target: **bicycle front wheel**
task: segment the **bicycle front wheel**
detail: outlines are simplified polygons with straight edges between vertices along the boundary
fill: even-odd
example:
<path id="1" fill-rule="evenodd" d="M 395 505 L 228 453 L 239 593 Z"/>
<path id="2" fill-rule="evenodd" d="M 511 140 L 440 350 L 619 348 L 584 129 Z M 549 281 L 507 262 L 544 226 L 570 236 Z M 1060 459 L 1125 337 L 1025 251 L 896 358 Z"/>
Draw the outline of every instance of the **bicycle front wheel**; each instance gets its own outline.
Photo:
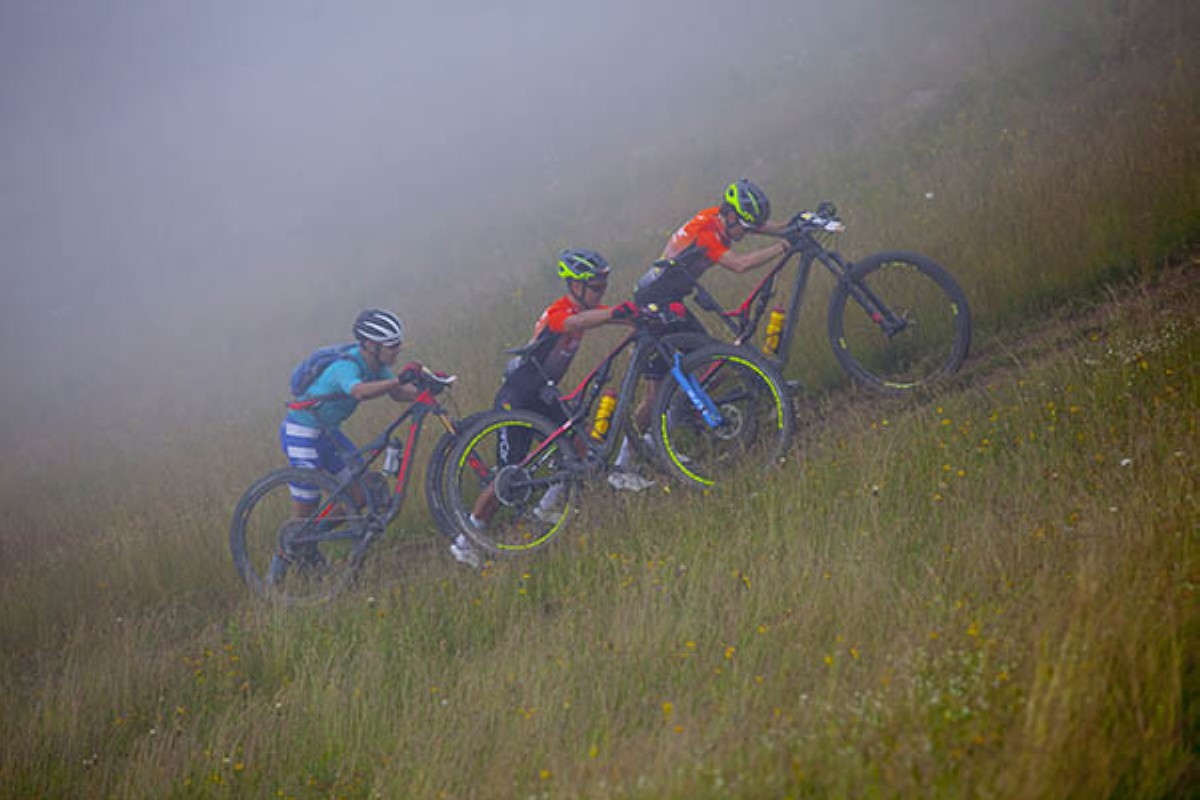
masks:
<path id="1" fill-rule="evenodd" d="M 572 446 L 565 436 L 550 441 L 557 426 L 539 415 L 521 411 L 496 411 L 484 413 L 462 431 L 446 465 L 446 501 L 460 531 L 490 556 L 522 555 L 548 546 L 566 527 L 573 513 L 575 486 L 568 465 L 574 463 Z M 481 528 L 468 518 L 473 513 L 484 523 Z"/>
<path id="2" fill-rule="evenodd" d="M 790 397 L 779 374 L 763 357 L 746 348 L 717 344 L 701 348 L 681 358 L 678 372 L 673 368 L 663 385 L 653 416 L 654 441 L 666 470 L 689 485 L 700 488 L 710 487 L 743 465 L 775 465 L 786 455 L 795 423 Z"/>
<path id="3" fill-rule="evenodd" d="M 945 269 L 920 254 L 895 251 L 875 254 L 856 264 L 832 294 L 828 316 L 828 334 L 837 360 L 848 374 L 866 386 L 886 394 L 902 394 L 957 372 L 968 354 L 971 335 L 970 311 L 964 292 Z"/>
<path id="4" fill-rule="evenodd" d="M 633 395 L 626 404 L 622 420 L 614 420 L 613 429 L 626 437 L 637 459 L 641 462 L 657 465 L 660 461 L 652 433 L 653 419 L 649 419 L 646 428 L 639 427 L 637 420 L 638 410 L 644 402 L 652 410 L 656 382 L 640 380 L 634 385 Z M 685 354 L 716 343 L 723 343 L 706 334 L 693 332 L 665 334 L 660 340 L 669 351 Z M 647 347 L 640 351 L 635 369 L 641 376 L 650 365 L 661 357 L 655 348 Z"/>
<path id="5" fill-rule="evenodd" d="M 427 507 L 438 528 L 443 534 L 453 538 L 458 534 L 459 528 L 449 507 L 449 469 L 450 457 L 461 433 L 481 416 L 484 412 L 477 412 L 455 423 L 455 433 L 447 432 L 443 433 L 435 444 L 426 469 L 425 486 L 425 494 Z"/>
<path id="6" fill-rule="evenodd" d="M 245 583 L 259 595 L 286 605 L 301 605 L 322 602 L 343 590 L 352 582 L 362 562 L 371 539 L 369 519 L 356 509 L 345 488 L 331 474 L 312 469 L 285 468 L 268 474 L 253 484 L 236 505 L 230 531 L 230 545 L 234 563 Z"/>

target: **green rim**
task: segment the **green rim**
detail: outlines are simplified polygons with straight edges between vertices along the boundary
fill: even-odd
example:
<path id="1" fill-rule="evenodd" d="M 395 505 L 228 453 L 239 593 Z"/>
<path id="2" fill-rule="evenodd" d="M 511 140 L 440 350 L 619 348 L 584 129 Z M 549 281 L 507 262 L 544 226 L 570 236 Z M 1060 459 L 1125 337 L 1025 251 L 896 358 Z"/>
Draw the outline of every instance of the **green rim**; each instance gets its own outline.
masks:
<path id="1" fill-rule="evenodd" d="M 774 381 L 754 363 L 739 357 L 731 355 L 722 357 L 724 360 L 748 367 L 756 374 L 770 387 L 774 400 L 774 406 L 776 410 L 777 429 L 784 429 L 784 409 Z M 664 449 L 677 469 L 691 480 L 706 487 L 715 485 L 716 481 L 697 475 L 686 467 L 675 454 L 669 440 L 665 415 L 660 417 L 660 425 Z"/>
<path id="2" fill-rule="evenodd" d="M 558 532 L 571 510 L 571 505 L 568 493 L 568 498 L 564 505 L 562 511 L 549 530 L 540 537 L 522 545 L 516 545 L 495 543 L 491 546 L 500 551 L 512 551 L 516 552 L 535 549 L 541 546 Z M 456 466 L 459 475 L 469 456 L 474 450 L 479 441 L 489 434 L 503 427 L 519 427 L 534 429 L 533 424 L 520 420 L 507 420 L 489 425 L 472 438 Z M 558 449 L 558 445 L 554 444 L 554 449 Z"/>

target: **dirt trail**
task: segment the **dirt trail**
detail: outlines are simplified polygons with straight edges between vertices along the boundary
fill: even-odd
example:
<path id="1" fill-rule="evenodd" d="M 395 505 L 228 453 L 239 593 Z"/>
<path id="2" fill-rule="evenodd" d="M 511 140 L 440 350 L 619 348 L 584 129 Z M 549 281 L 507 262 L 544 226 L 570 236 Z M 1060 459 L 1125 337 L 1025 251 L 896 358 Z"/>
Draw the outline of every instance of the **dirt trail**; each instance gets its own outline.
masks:
<path id="1" fill-rule="evenodd" d="M 1160 271 L 1149 277 L 1110 286 L 1104 298 L 1062 307 L 1034 327 L 1010 337 L 994 337 L 984 342 L 972 356 L 960 377 L 973 383 L 993 377 L 1011 367 L 1021 368 L 1076 344 L 1084 337 L 1106 338 L 1117 323 L 1123 320 L 1134 322 L 1136 328 L 1158 328 L 1174 322 L 1188 327 L 1195 325 L 1200 307 L 1197 296 L 1200 289 L 1200 250 L 1195 250 L 1183 262 Z"/>

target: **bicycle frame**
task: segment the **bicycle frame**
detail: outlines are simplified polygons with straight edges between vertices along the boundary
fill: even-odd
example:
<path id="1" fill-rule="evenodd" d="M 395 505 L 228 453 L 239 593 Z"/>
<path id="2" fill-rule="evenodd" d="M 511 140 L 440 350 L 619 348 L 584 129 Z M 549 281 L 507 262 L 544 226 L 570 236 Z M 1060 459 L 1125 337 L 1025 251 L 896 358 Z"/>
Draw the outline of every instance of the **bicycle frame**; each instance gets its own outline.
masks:
<path id="1" fill-rule="evenodd" d="M 385 530 L 400 512 L 406 498 L 415 453 L 419 444 L 425 420 L 431 415 L 437 418 L 449 433 L 456 432 L 446 409 L 437 399 L 432 389 L 428 386 L 423 388 L 411 404 L 372 441 L 352 452 L 346 454 L 351 463 L 357 464 L 350 476 L 340 484 L 312 518 L 318 521 L 326 519 L 350 493 L 350 488 L 357 485 L 366 497 L 367 538 L 372 538 Z M 363 477 L 391 442 L 395 433 L 407 420 L 409 424 L 398 470 L 394 480 L 394 491 L 386 506 L 377 509 L 375 500 L 361 483 Z M 358 537 L 351 533 L 318 534 L 297 538 L 297 544 Z"/>
<path id="2" fill-rule="evenodd" d="M 603 389 L 610 381 L 613 362 L 632 345 L 633 351 L 621 382 L 612 416 L 612 420 L 623 420 L 633 402 L 637 385 L 642 375 L 638 367 L 646 350 L 653 349 L 670 362 L 675 354 L 659 337 L 645 327 L 640 326 L 622 339 L 576 386 L 571 392 L 557 398 L 568 418 L 549 436 L 530 451 L 520 463 L 524 466 L 534 462 L 563 437 L 579 434 L 587 446 L 587 457 L 573 471 L 586 472 L 607 462 L 620 438 L 614 426 L 602 442 L 597 442 L 581 431 L 590 418 L 592 410 Z M 548 483 L 555 482 L 551 477 L 539 482 Z"/>
<path id="3" fill-rule="evenodd" d="M 753 338 L 767 310 L 770 301 L 776 292 L 775 285 L 778 277 L 794 256 L 798 258 L 798 268 L 790 290 L 784 325 L 780 333 L 779 345 L 774 354 L 766 354 L 781 369 L 787 362 L 798 321 L 799 312 L 813 264 L 819 262 L 840 282 L 848 280 L 853 264 L 845 260 L 838 252 L 826 249 L 809 233 L 798 247 L 782 257 L 736 309 L 729 311 L 697 281 L 694 285 L 694 293 L 697 304 L 703 309 L 716 315 L 734 337 L 734 343 L 743 346 Z M 875 297 L 872 304 L 879 309 L 883 305 Z M 857 292 L 852 292 L 859 301 L 863 302 Z"/>
<path id="4" fill-rule="evenodd" d="M 690 285 L 700 308 L 716 315 L 738 346 L 748 346 L 777 291 L 781 273 L 796 257 L 797 270 L 777 333 L 774 313 L 768 336 L 771 346 L 763 348 L 763 355 L 781 372 L 787 363 L 797 331 L 801 305 L 814 262 L 820 264 L 834 276 L 835 282 L 825 322 L 833 354 L 844 371 L 867 387 L 886 394 L 902 393 L 956 371 L 965 359 L 970 345 L 970 312 L 966 296 L 947 270 L 921 254 L 898 250 L 877 252 L 853 263 L 826 245 L 825 235 L 845 230 L 832 203 L 822 202 L 815 211 L 796 214 L 783 228 L 761 233 L 785 238 L 792 247 L 770 269 L 737 309 L 728 311 L 693 277 Z M 894 281 L 906 281 L 905 274 L 916 275 L 921 283 L 902 283 L 898 296 L 894 291 Z M 861 363 L 856 352 L 866 355 L 872 364 Z M 881 298 L 880 291 L 890 296 L 887 302 Z M 911 328 L 913 335 L 899 336 Z M 886 374 L 875 374 L 880 367 Z M 849 318 L 852 328 L 844 326 Z"/>

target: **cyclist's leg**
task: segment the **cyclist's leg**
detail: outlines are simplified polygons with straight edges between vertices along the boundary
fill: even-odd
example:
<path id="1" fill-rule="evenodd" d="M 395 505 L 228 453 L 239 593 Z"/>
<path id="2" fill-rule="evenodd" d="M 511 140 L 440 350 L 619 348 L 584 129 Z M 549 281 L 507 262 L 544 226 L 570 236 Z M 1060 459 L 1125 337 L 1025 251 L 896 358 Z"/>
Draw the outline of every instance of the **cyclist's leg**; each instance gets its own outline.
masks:
<path id="1" fill-rule="evenodd" d="M 496 461 L 499 466 L 505 466 L 512 463 L 513 452 L 519 452 L 518 461 L 528 449 L 528 431 L 511 431 L 504 429 L 498 435 L 498 451 Z M 477 527 L 485 527 L 500 506 L 493 489 L 489 486 L 483 489 L 473 505 L 468 521 Z M 507 381 L 497 393 L 492 406 L 497 410 L 511 410 L 518 398 Z"/>
<path id="2" fill-rule="evenodd" d="M 314 428 L 289 421 L 285 419 L 280 427 L 279 436 L 281 448 L 290 465 L 299 469 L 328 470 L 322 462 L 322 456 L 320 444 L 323 432 L 320 428 Z M 313 513 L 319 494 L 315 486 L 308 484 L 290 484 L 294 509 L 293 516 L 299 520 Z"/>
<path id="3" fill-rule="evenodd" d="M 341 482 L 352 474 L 352 469 L 347 463 L 347 455 L 355 451 L 354 443 L 342 431 L 309 427 L 285 420 L 280 429 L 281 446 L 292 467 L 316 470 L 332 475 Z M 321 495 L 314 484 L 292 482 L 289 487 L 293 502 L 293 519 L 305 520 L 316 511 L 316 505 Z M 323 559 L 317 544 L 308 544 L 297 548 L 293 553 L 280 552 L 281 562 L 272 566 L 273 573 L 282 568 L 284 560 L 293 556 L 318 566 Z M 349 490 L 350 498 L 360 509 L 365 501 L 359 486 L 351 486 Z"/>
<path id="4" fill-rule="evenodd" d="M 557 484 L 548 488 L 535 507 L 535 515 L 547 515 L 557 511 L 566 501 L 567 484 Z M 549 403 L 538 399 L 527 410 L 544 417 L 557 426 L 561 426 L 568 418 L 560 402 Z M 587 445 L 585 437 L 574 437 L 575 450 L 581 460 L 587 457 Z M 524 431 L 525 444 L 518 460 L 524 459 L 532 442 L 532 431 Z"/>

